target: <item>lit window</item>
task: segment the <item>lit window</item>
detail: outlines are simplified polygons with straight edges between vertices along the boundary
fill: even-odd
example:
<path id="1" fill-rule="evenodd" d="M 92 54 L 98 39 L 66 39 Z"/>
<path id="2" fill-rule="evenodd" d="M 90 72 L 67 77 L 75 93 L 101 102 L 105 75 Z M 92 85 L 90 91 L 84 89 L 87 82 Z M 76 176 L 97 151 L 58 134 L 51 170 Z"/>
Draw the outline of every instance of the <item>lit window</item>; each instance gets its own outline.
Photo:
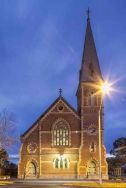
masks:
<path id="1" fill-rule="evenodd" d="M 59 160 L 58 157 L 55 161 L 55 168 L 58 168 L 59 164 Z"/>
<path id="2" fill-rule="evenodd" d="M 53 145 L 56 146 L 68 146 L 69 144 L 69 130 L 67 125 L 66 122 L 62 121 L 58 121 L 60 122 L 57 122 L 54 128 L 53 133 Z"/>
<path id="3" fill-rule="evenodd" d="M 64 162 L 62 158 L 60 160 L 60 168 L 63 168 L 63 162 Z"/>
<path id="4" fill-rule="evenodd" d="M 64 164 L 65 168 L 68 168 L 68 160 L 66 159 L 64 159 Z"/>
<path id="5" fill-rule="evenodd" d="M 60 158 L 56 158 L 54 161 L 54 167 L 56 168 L 65 169 L 69 168 L 69 160 L 65 158 L 65 159 L 61 157 Z"/>

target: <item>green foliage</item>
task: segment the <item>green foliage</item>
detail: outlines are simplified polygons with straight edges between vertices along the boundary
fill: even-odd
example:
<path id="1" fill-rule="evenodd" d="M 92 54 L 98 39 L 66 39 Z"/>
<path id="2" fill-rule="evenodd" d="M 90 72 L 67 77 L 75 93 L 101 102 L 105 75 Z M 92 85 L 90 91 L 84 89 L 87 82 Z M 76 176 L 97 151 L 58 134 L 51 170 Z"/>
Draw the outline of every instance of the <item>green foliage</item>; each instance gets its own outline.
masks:
<path id="1" fill-rule="evenodd" d="M 124 146 L 126 146 L 126 138 L 124 137 L 120 137 L 122 138 L 119 138 L 116 140 L 115 141 L 113 144 L 114 148 L 118 148 Z"/>
<path id="2" fill-rule="evenodd" d="M 0 168 L 5 168 L 7 164 L 8 160 L 8 155 L 5 149 L 4 148 L 0 148 Z"/>
<path id="3" fill-rule="evenodd" d="M 114 156 L 122 157 L 126 157 L 126 138 L 124 137 L 120 137 L 122 138 L 119 138 L 114 141 L 112 151 L 111 149 L 110 153 L 116 155 Z"/>
<path id="4" fill-rule="evenodd" d="M 116 139 L 113 143 L 113 147 L 110 153 L 114 155 L 116 157 L 108 158 L 107 157 L 108 167 L 109 172 L 111 172 L 113 171 L 113 169 L 118 168 L 122 168 L 126 163 L 126 138 L 124 137 L 123 137 Z"/>

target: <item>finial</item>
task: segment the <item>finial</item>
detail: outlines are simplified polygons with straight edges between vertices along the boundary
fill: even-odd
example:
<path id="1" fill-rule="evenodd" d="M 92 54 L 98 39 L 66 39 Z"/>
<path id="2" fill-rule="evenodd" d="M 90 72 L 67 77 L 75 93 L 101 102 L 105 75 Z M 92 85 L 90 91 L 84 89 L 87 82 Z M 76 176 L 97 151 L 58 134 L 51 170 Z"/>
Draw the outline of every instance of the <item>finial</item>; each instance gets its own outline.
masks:
<path id="1" fill-rule="evenodd" d="M 90 19 L 90 10 L 88 6 L 87 13 L 87 21 L 91 20 Z"/>
<path id="2" fill-rule="evenodd" d="M 59 95 L 61 98 L 62 94 L 62 89 L 60 87 L 59 91 Z"/>

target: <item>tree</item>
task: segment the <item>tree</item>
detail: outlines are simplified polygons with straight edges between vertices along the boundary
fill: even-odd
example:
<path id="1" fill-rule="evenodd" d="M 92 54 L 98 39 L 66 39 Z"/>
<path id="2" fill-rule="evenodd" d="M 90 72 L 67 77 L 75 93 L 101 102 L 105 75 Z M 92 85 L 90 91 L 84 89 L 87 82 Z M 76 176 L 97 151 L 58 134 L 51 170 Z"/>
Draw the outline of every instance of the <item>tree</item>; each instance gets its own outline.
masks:
<path id="1" fill-rule="evenodd" d="M 15 129 L 16 131 L 16 128 L 15 124 L 16 126 L 14 115 L 7 110 L 5 108 L 0 114 L 0 175 L 4 175 L 5 173 L 5 171 L 8 167 L 10 163 L 8 160 L 8 152 L 7 154 L 8 149 L 12 148 L 12 145 L 17 141 L 16 134 L 14 133 L 16 133 Z"/>
<path id="2" fill-rule="evenodd" d="M 17 177 L 17 173 L 18 169 L 17 165 L 11 162 L 8 162 L 8 164 L 5 169 L 5 174 L 10 176 L 13 177 Z"/>
<path id="3" fill-rule="evenodd" d="M 0 148 L 0 168 L 5 168 L 7 166 L 8 160 L 8 155 L 6 150 L 2 148 Z"/>
<path id="4" fill-rule="evenodd" d="M 126 157 L 126 138 L 124 137 L 123 137 L 116 139 L 113 143 L 113 147 L 111 151 L 109 152 L 112 154 L 116 156 L 117 157 Z"/>
<path id="5" fill-rule="evenodd" d="M 17 139 L 16 138 L 15 134 L 16 130 L 15 132 L 16 127 L 15 124 L 16 126 L 14 115 L 7 110 L 5 108 L 0 114 L 0 148 L 2 148 L 6 150 L 15 143 Z"/>
<path id="6" fill-rule="evenodd" d="M 116 157 L 110 157 L 112 158 L 107 158 L 107 160 L 109 171 L 110 171 L 114 168 L 122 167 L 126 162 L 126 159 L 121 160 L 123 159 L 122 158 Z"/>
<path id="7" fill-rule="evenodd" d="M 113 142 L 113 147 L 111 151 L 109 152 L 115 156 L 116 157 L 107 158 L 108 166 L 109 174 L 113 173 L 111 174 L 113 174 L 115 168 L 120 168 L 122 172 L 122 168 L 123 170 L 126 163 L 126 138 L 124 137 L 122 137 L 117 139 Z"/>

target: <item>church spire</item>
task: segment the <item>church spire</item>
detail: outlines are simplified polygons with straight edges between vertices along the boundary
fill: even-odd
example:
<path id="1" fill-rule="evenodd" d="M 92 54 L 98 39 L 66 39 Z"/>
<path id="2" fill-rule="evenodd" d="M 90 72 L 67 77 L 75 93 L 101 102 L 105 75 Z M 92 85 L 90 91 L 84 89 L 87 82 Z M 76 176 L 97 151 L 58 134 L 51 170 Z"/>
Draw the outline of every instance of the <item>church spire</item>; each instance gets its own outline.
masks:
<path id="1" fill-rule="evenodd" d="M 87 14 L 87 21 L 91 20 L 90 19 L 90 9 L 88 7 Z"/>
<path id="2" fill-rule="evenodd" d="M 99 64 L 99 62 L 97 54 L 95 45 L 92 31 L 90 23 L 90 11 L 88 7 L 87 14 L 87 25 L 85 39 L 84 48 L 83 52 L 82 63 L 80 73 L 80 82 L 91 82 L 89 81 L 97 82 L 103 80 Z"/>

